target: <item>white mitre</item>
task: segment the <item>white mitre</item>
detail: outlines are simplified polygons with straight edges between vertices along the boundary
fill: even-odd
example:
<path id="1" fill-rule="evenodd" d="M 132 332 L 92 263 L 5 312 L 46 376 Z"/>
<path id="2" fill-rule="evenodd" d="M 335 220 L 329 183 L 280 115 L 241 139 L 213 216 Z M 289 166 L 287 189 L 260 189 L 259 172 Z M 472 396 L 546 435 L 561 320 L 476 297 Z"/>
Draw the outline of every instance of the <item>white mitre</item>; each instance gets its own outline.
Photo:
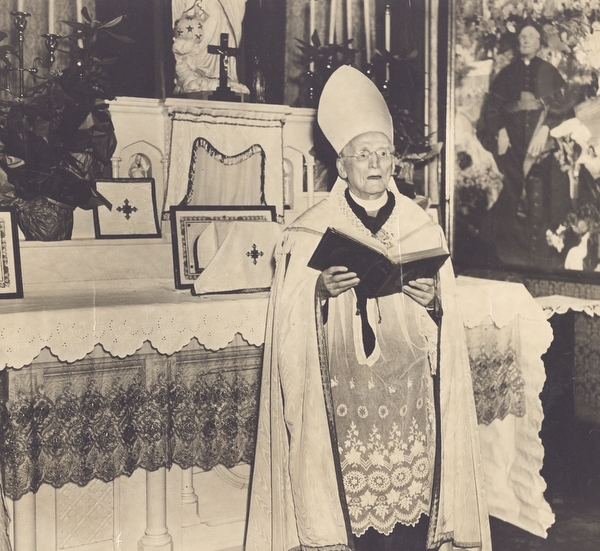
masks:
<path id="1" fill-rule="evenodd" d="M 366 132 L 380 132 L 385 134 L 393 144 L 393 122 L 387 105 L 382 95 L 374 83 L 360 71 L 349 66 L 345 65 L 337 69 L 327 81 L 322 92 L 318 108 L 317 117 L 318 123 L 326 137 L 338 154 L 355 137 Z"/>

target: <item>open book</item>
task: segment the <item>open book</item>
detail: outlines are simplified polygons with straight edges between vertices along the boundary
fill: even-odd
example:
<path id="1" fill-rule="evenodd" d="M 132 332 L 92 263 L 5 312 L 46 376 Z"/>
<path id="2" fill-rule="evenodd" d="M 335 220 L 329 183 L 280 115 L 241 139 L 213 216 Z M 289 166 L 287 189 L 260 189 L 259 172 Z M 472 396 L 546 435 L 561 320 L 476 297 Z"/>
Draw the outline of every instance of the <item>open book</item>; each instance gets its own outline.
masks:
<path id="1" fill-rule="evenodd" d="M 361 281 L 358 286 L 369 298 L 384 296 L 402 291 L 403 286 L 410 281 L 420 278 L 432 278 L 450 255 L 441 247 L 404 254 L 401 258 L 401 263 L 394 263 L 386 256 L 384 248 L 379 249 L 364 243 L 340 231 L 330 227 L 326 231 L 308 263 L 309 267 L 322 271 L 332 266 L 346 266 L 348 270 L 357 274 Z"/>

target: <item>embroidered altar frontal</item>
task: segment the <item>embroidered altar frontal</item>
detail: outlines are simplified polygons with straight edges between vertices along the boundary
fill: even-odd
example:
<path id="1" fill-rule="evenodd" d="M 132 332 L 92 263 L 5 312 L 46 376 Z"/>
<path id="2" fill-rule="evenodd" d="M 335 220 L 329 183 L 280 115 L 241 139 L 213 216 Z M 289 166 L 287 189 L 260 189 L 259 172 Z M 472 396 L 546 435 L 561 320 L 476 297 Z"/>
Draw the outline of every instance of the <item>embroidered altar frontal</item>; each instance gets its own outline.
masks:
<path id="1" fill-rule="evenodd" d="M 249 345 L 241 341 L 218 352 L 208 351 L 194 342 L 171 356 L 159 355 L 146 343 L 138 353 L 125 359 L 112 358 L 98 347 L 85 359 L 69 364 L 59 362 L 45 350 L 27 369 L 3 371 L 3 390 L 1 434 L 5 494 L 14 500 L 44 484 L 60 487 L 69 482 L 82 486 L 96 478 L 109 481 L 140 468 L 151 471 L 177 463 L 183 468 L 195 466 L 208 470 L 219 464 L 231 467 L 241 462 L 250 462 L 254 453 L 259 377 L 262 348 Z"/>

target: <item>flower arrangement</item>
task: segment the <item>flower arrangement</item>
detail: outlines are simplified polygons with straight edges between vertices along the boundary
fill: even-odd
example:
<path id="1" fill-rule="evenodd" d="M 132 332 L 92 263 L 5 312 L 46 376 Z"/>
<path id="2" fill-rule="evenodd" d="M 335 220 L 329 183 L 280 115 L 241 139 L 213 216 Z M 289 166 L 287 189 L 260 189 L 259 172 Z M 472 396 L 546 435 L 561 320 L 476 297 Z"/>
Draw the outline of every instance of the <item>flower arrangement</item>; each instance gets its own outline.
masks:
<path id="1" fill-rule="evenodd" d="M 594 205 L 584 205 L 575 212 L 570 213 L 554 232 L 547 230 L 546 239 L 548 244 L 562 254 L 565 269 L 585 271 L 595 271 L 600 262 L 599 253 L 600 229 L 600 214 Z"/>
<path id="2" fill-rule="evenodd" d="M 5 89 L 6 99 L 0 101 L 0 183 L 0 203 L 15 204 L 20 224 L 30 204 L 45 205 L 42 210 L 48 216 L 47 203 L 58 204 L 67 210 L 77 208 L 89 209 L 101 205 L 110 206 L 106 199 L 94 190 L 94 181 L 109 164 L 116 145 L 114 130 L 105 100 L 115 99 L 105 67 L 117 61 L 102 54 L 99 39 L 104 36 L 123 42 L 133 42 L 128 38 L 114 33 L 112 29 L 122 21 L 122 16 L 104 24 L 91 18 L 87 8 L 82 8 L 83 22 L 63 21 L 73 32 L 67 36 L 58 38 L 58 51 L 64 53 L 72 61 L 69 67 L 53 70 L 43 77 L 36 73 L 34 85 L 23 91 L 22 97 L 10 97 Z M 12 69 L 11 58 L 17 54 L 10 45 L 0 46 L 0 59 L 8 73 Z M 1 32 L 0 42 L 8 36 Z M 42 235 L 33 238 L 44 239 Z"/>
<path id="3" fill-rule="evenodd" d="M 545 38 L 545 44 L 539 55 L 557 67 L 567 81 L 581 85 L 592 85 L 597 90 L 597 75 L 600 69 L 600 0 L 484 0 L 483 4 L 472 2 L 462 2 L 458 8 L 457 27 L 458 44 L 463 47 L 459 52 L 459 65 L 493 57 L 495 61 L 495 73 L 511 61 L 513 48 L 516 44 L 518 29 L 528 22 L 535 22 L 543 31 Z"/>

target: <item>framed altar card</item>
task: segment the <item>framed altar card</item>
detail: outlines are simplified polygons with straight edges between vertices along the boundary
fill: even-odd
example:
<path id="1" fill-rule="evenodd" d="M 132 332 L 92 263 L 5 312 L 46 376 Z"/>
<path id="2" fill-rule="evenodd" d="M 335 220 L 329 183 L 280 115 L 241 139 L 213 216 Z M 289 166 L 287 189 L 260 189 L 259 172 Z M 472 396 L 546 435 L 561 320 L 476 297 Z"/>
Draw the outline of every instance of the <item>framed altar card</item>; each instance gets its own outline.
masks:
<path id="1" fill-rule="evenodd" d="M 96 181 L 96 190 L 112 204 L 112 209 L 100 207 L 94 209 L 94 221 L 95 235 L 97 239 L 142 238 L 160 237 L 161 233 L 157 210 L 156 196 L 154 179 L 119 178 L 100 180 Z"/>
<path id="2" fill-rule="evenodd" d="M 20 254 L 18 232 L 15 213 L 13 209 L 9 207 L 0 207 L 0 247 L 1 251 L 0 272 L 0 299 L 23 298 L 22 276 L 21 271 Z"/>
<path id="3" fill-rule="evenodd" d="M 227 235 L 231 222 L 255 221 L 276 222 L 276 211 L 275 206 L 264 206 L 171 206 L 170 213 L 175 283 L 176 289 L 191 289 L 195 281 L 214 256 Z"/>

